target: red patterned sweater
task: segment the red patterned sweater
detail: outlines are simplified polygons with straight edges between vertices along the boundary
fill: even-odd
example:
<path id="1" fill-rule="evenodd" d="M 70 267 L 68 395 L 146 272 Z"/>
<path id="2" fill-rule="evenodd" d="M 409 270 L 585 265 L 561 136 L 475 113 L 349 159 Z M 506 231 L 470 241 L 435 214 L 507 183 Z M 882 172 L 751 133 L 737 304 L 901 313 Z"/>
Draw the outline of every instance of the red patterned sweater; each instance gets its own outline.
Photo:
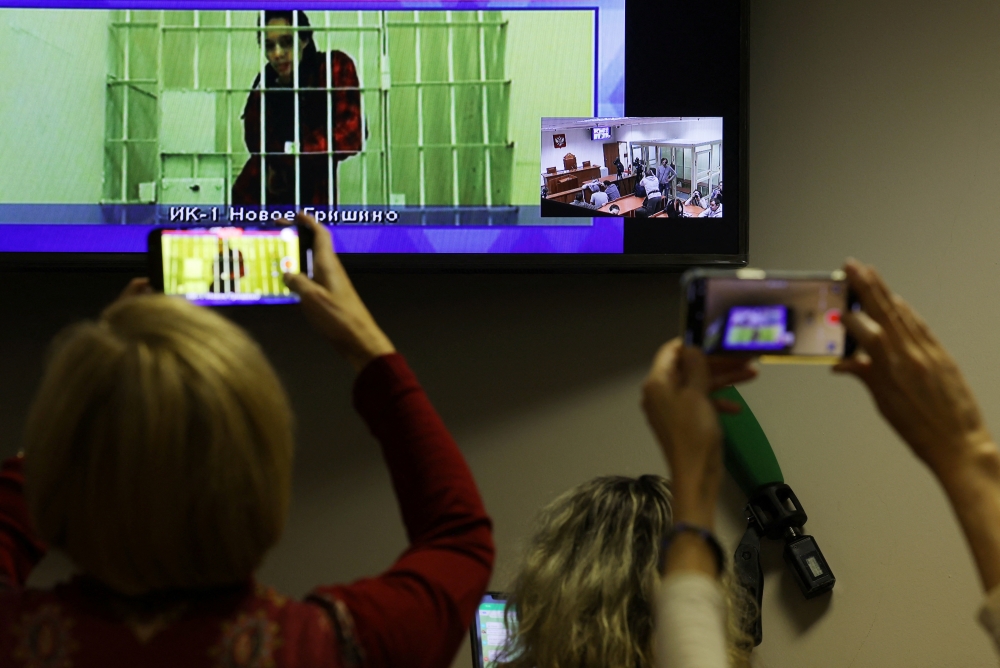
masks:
<path id="1" fill-rule="evenodd" d="M 7 460 L 0 471 L 0 574 L 8 590 L 0 595 L 0 665 L 39 668 L 106 668 L 114 666 L 173 667 L 345 667 L 448 667 L 466 632 L 489 579 L 494 555 L 490 522 L 470 472 L 460 452 L 401 355 L 395 354 L 375 359 L 356 377 L 353 403 L 382 446 L 411 545 L 385 573 L 349 584 L 317 587 L 304 601 L 292 600 L 254 582 L 201 592 L 168 592 L 138 600 L 121 598 L 91 578 L 81 575 L 51 590 L 24 589 L 25 579 L 44 553 L 44 546 L 32 535 L 22 491 L 22 459 Z"/>
<path id="2" fill-rule="evenodd" d="M 331 205 L 336 203 L 336 171 L 338 162 L 351 156 L 362 149 L 361 93 L 354 63 L 344 52 L 319 53 L 308 49 L 299 67 L 299 89 L 299 100 L 300 200 L 303 205 Z M 295 204 L 295 158 L 286 154 L 286 144 L 295 140 L 294 94 L 289 86 L 280 84 L 276 73 L 269 64 L 265 66 L 266 84 L 264 88 L 265 142 L 266 161 L 271 185 L 266 203 L 278 205 Z M 245 140 L 250 156 L 233 186 L 231 202 L 235 205 L 261 205 L 261 104 L 260 75 L 258 75 L 248 97 L 243 116 Z M 329 118 L 327 112 L 327 56 L 329 56 L 330 88 L 342 88 L 328 93 L 334 105 Z M 331 166 L 334 178 L 334 201 L 330 203 L 329 190 Z M 327 133 L 328 120 L 333 134 L 332 146 Z M 328 162 L 327 151 L 333 151 L 332 162 Z"/>

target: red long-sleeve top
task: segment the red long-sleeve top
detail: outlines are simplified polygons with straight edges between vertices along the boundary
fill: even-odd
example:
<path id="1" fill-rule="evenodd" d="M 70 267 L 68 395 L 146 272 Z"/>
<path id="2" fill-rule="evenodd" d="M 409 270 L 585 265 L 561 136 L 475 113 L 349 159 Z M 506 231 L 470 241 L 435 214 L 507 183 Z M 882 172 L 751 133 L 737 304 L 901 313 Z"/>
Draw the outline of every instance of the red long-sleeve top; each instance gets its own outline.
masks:
<path id="1" fill-rule="evenodd" d="M 45 549 L 32 533 L 23 496 L 22 460 L 16 458 L 5 461 L 0 472 L 0 582 L 7 591 L 0 595 L 0 666 L 29 666 L 33 668 L 81 668 L 119 666 L 253 667 L 351 667 L 431 668 L 450 664 L 486 588 L 494 557 L 490 522 L 470 472 L 460 452 L 402 356 L 395 354 L 374 359 L 356 378 L 353 404 L 382 446 L 411 545 L 383 574 L 349 584 L 317 587 L 304 601 L 293 601 L 255 582 L 207 591 L 166 593 L 140 601 L 121 597 L 84 575 L 49 590 L 23 589 L 25 580 Z"/>
<path id="2" fill-rule="evenodd" d="M 299 69 L 299 137 L 295 136 L 295 99 L 288 86 L 279 84 L 276 73 L 270 65 L 265 66 L 265 85 L 262 93 L 259 74 L 248 97 L 243 114 L 244 134 L 247 150 L 252 153 L 232 187 L 232 203 L 236 205 L 261 205 L 261 180 L 267 176 L 261 172 L 261 96 L 265 95 L 265 162 L 273 173 L 272 179 L 283 186 L 267 195 L 267 204 L 284 205 L 295 203 L 295 157 L 285 154 L 285 142 L 298 141 L 300 146 L 300 200 L 301 204 L 336 205 L 336 172 L 338 164 L 362 149 L 362 119 L 359 80 L 354 63 L 345 53 L 338 51 L 321 54 L 313 50 L 306 53 Z M 334 202 L 329 201 L 329 187 L 331 175 L 334 179 Z M 329 86 L 338 90 L 327 92 L 327 63 L 329 59 Z M 331 118 L 327 118 L 327 100 L 332 100 Z M 327 121 L 331 122 L 332 138 L 328 136 Z M 327 151 L 334 152 L 328 161 Z"/>

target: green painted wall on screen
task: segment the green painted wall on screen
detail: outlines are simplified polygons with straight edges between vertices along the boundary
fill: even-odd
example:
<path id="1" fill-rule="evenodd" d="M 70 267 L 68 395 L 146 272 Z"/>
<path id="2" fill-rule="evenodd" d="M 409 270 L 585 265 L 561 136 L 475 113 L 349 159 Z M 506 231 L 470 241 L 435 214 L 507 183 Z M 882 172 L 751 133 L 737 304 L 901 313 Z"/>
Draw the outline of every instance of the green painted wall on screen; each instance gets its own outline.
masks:
<path id="1" fill-rule="evenodd" d="M 519 204 L 537 204 L 540 196 L 540 117 L 591 117 L 594 110 L 594 14 L 589 11 L 565 12 L 506 12 L 510 22 L 510 36 L 508 40 L 507 63 L 508 73 L 512 80 L 510 128 L 515 145 L 512 202 Z"/>
<path id="2" fill-rule="evenodd" d="M 2 9 L 0 13 L 0 61 L 5 69 L 0 86 L 0 174 L 0 203 L 61 203 L 96 202 L 101 196 L 103 157 L 105 92 L 104 86 L 107 64 L 107 11 L 76 12 L 33 9 Z"/>
<path id="3" fill-rule="evenodd" d="M 0 201 L 88 202 L 138 199 L 138 185 L 158 178 L 235 177 L 247 159 L 241 116 L 248 90 L 261 67 L 254 12 L 232 12 L 229 32 L 224 12 L 200 12 L 198 34 L 180 28 L 196 26 L 194 11 L 134 11 L 126 18 L 125 11 L 63 10 L 2 10 L 3 49 L 28 41 L 4 59 L 12 63 L 30 53 L 23 77 L 9 80 L 21 104 L 0 104 L 0 117 L 8 127 L 26 127 L 27 132 L 4 135 L 4 156 L 26 155 L 28 142 L 36 156 L 24 177 L 11 192 L 0 191 Z M 310 12 L 313 27 L 338 26 L 348 30 L 314 34 L 318 50 L 338 49 L 350 55 L 359 69 L 367 130 L 364 153 L 342 162 L 338 173 L 340 200 L 345 203 L 380 202 L 386 192 L 402 194 L 408 204 L 420 203 L 418 108 L 423 121 L 424 203 L 449 205 L 456 199 L 465 204 L 533 204 L 537 202 L 539 118 L 548 115 L 589 115 L 593 107 L 593 13 L 536 11 L 528 12 L 452 12 L 450 28 L 444 12 L 389 12 L 389 95 L 381 94 L 381 52 L 378 12 Z M 165 139 L 160 127 L 157 92 L 201 90 L 213 103 L 196 105 L 201 114 L 170 125 L 175 134 L 189 127 L 192 141 L 209 138 L 200 151 L 162 156 Z M 35 83 L 49 71 L 64 74 L 65 83 L 40 90 Z M 126 52 L 128 77 L 143 80 L 127 86 L 108 84 L 126 75 Z M 382 98 L 388 99 L 389 115 L 383 123 Z M 159 44 L 159 22 L 170 27 Z M 474 84 L 449 87 L 449 78 Z M 414 85 L 419 60 L 421 93 Z M 127 136 L 131 141 L 127 146 L 115 141 Z"/>

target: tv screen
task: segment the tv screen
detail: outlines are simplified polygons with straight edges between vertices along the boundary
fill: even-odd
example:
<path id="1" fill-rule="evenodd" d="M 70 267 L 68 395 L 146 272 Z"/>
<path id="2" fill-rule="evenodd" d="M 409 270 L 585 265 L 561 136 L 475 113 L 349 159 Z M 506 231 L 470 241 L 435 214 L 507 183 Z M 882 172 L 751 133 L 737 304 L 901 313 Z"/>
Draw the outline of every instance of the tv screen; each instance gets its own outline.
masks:
<path id="1" fill-rule="evenodd" d="M 627 224 L 642 218 L 672 218 L 677 225 L 684 218 L 723 218 L 723 117 L 626 117 L 606 119 L 578 118 L 542 118 L 542 162 L 556 162 L 561 151 L 568 149 L 576 151 L 564 169 L 545 175 L 546 200 L 567 203 L 577 206 L 545 212 L 550 216 L 578 216 L 582 208 L 594 209 L 598 214 L 621 215 Z M 599 145 L 584 140 L 594 120 L 613 122 L 607 127 L 608 139 Z M 563 149 L 553 149 L 549 142 L 554 136 L 565 137 Z M 610 169 L 599 167 L 604 162 Z"/>
<path id="2" fill-rule="evenodd" d="M 704 262 L 742 264 L 746 259 L 746 212 L 739 206 L 745 171 L 744 0 L 699 3 L 581 0 L 568 7 L 558 0 L 462 0 L 448 4 L 393 1 L 272 2 L 263 10 L 252 0 L 0 0 L 0 37 L 14 55 L 0 63 L 6 98 L 21 101 L 0 108 L 0 262 L 32 264 L 133 261 L 145 252 L 148 231 L 157 225 L 261 225 L 300 209 L 331 226 L 338 250 L 349 265 L 382 268 L 549 268 L 670 266 Z M 616 174 L 616 158 L 632 173 L 634 152 L 647 170 L 662 148 L 625 139 L 619 152 L 588 155 L 571 168 L 572 131 L 539 148 L 544 118 L 586 118 L 605 147 L 617 136 L 610 119 L 641 117 L 649 112 L 720 119 L 726 139 L 714 182 L 677 164 L 673 196 L 721 186 L 722 170 L 730 175 L 724 218 L 649 227 L 656 218 L 584 209 L 546 195 L 547 173 L 589 169 L 600 178 Z M 714 25 L 709 34 L 675 35 L 672 66 L 680 73 L 697 63 L 712 85 L 671 88 L 644 85 L 640 59 L 629 56 L 629 44 L 641 44 L 642 27 L 658 16 L 677 25 Z"/>

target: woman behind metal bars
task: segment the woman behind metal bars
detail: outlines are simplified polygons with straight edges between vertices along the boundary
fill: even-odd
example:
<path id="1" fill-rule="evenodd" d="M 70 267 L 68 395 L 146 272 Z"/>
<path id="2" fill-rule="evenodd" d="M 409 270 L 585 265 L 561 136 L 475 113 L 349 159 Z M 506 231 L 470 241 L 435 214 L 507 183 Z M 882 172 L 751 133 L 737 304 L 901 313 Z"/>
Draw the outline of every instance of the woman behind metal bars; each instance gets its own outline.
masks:
<path id="1" fill-rule="evenodd" d="M 235 205 L 279 204 L 336 205 L 336 173 L 338 162 L 362 150 L 362 124 L 359 82 L 353 60 L 341 51 L 318 54 L 311 30 L 293 30 L 293 11 L 265 11 L 264 16 L 263 47 L 266 57 L 264 86 L 258 73 L 242 115 L 246 146 L 251 155 L 233 186 L 232 201 Z M 265 131 L 265 171 L 261 170 L 261 137 L 262 93 Z M 299 198 L 296 202 L 296 159 L 292 150 L 297 138 L 299 154 Z M 303 11 L 296 11 L 298 28 L 310 27 L 309 19 Z M 295 97 L 299 101 L 298 138 L 295 131 Z M 327 96 L 332 96 L 333 104 L 328 119 Z M 295 64 L 298 63 L 298 89 L 295 89 Z M 348 88 L 326 92 L 328 84 L 331 89 Z M 297 51 L 295 31 L 298 35 Z"/>

